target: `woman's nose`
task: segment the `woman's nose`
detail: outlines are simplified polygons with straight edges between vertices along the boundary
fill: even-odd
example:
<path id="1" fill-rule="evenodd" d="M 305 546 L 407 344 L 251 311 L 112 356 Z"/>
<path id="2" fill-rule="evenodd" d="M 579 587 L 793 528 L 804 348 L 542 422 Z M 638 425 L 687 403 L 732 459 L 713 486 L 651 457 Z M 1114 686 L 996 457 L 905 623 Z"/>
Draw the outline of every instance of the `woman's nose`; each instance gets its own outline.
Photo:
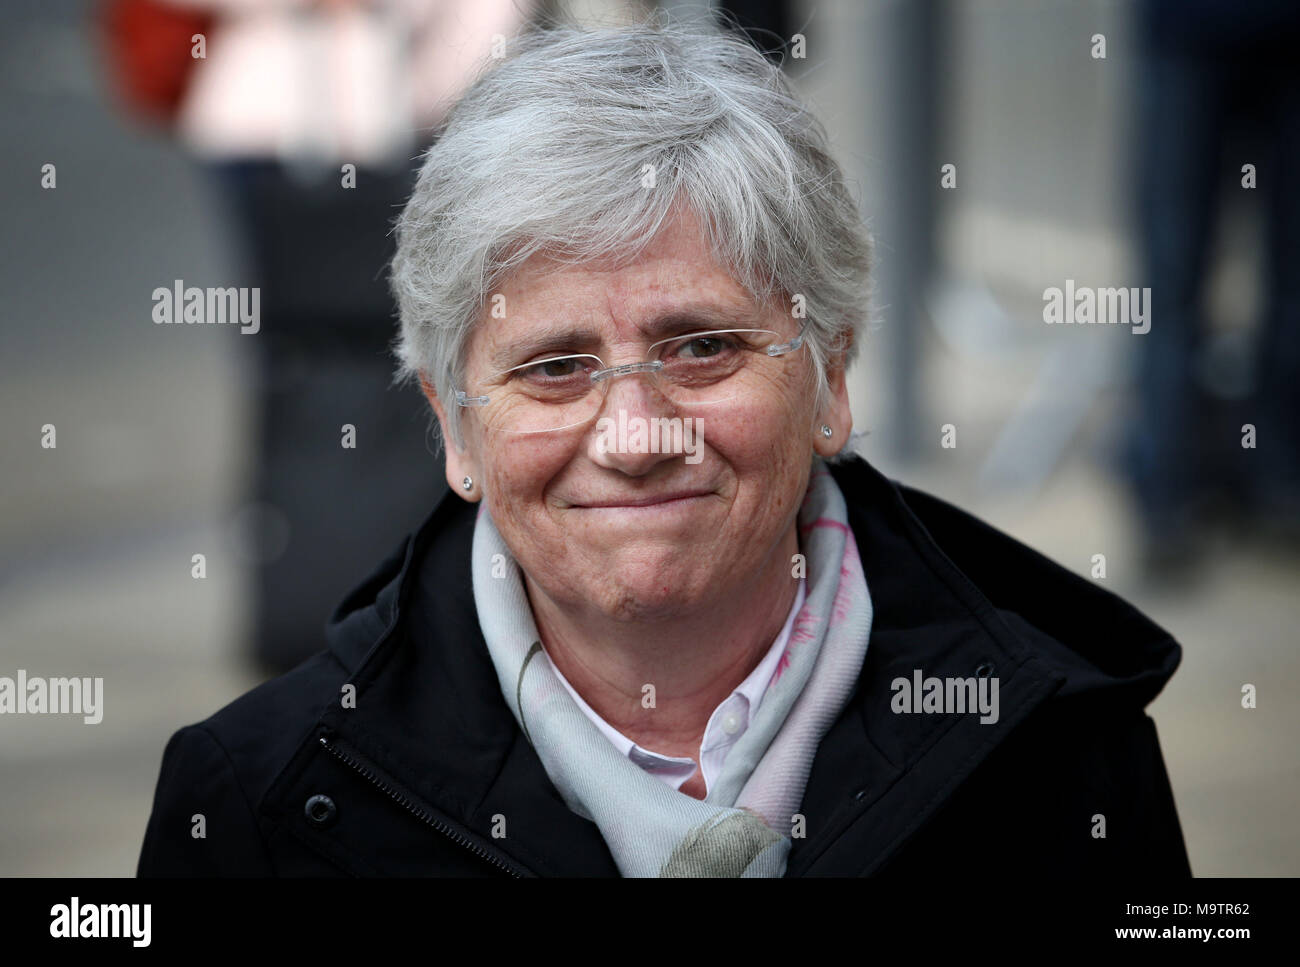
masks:
<path id="1" fill-rule="evenodd" d="M 674 407 L 659 377 L 653 372 L 632 372 L 609 378 L 599 415 L 617 416 L 616 411 L 626 412 L 629 417 L 634 415 L 646 418 L 667 417 L 672 416 Z"/>
<path id="2" fill-rule="evenodd" d="M 662 392 L 657 380 L 651 374 L 634 373 L 612 378 L 600 410 L 587 438 L 589 456 L 596 464 L 637 476 L 643 475 L 659 463 L 682 457 L 663 445 L 661 429 L 675 416 L 673 404 Z"/>

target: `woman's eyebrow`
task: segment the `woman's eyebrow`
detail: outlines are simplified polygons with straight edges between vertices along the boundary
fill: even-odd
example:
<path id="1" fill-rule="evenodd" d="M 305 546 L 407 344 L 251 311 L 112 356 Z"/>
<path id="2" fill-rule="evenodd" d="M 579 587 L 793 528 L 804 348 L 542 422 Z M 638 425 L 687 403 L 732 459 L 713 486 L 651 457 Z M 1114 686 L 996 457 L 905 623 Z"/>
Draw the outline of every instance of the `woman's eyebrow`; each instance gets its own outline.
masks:
<path id="1" fill-rule="evenodd" d="M 491 356 L 492 364 L 498 368 L 504 368 L 514 360 L 529 359 L 538 354 L 551 353 L 593 351 L 601 341 L 598 333 L 588 328 L 578 328 L 569 330 L 552 330 L 509 342 L 498 348 Z"/>
<path id="2" fill-rule="evenodd" d="M 736 327 L 752 320 L 752 313 L 747 309 L 718 306 L 675 309 L 658 316 L 642 329 L 650 339 L 660 339 L 684 333 Z"/>
<path id="3" fill-rule="evenodd" d="M 573 329 L 553 329 L 505 343 L 491 354 L 492 365 L 499 369 L 507 368 L 513 360 L 528 359 L 539 354 L 596 352 L 602 341 L 602 335 L 591 328 L 580 326 Z M 726 306 L 709 306 L 693 308 L 675 308 L 653 318 L 640 329 L 651 342 L 689 332 L 728 328 L 750 322 L 749 310 Z"/>

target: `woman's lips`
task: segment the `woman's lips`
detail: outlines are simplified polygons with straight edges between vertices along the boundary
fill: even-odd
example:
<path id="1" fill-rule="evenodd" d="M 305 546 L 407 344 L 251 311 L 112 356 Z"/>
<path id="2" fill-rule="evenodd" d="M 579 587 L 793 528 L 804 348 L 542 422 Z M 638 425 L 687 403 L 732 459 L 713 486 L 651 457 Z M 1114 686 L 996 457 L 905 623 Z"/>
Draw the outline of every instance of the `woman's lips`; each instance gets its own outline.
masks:
<path id="1" fill-rule="evenodd" d="M 631 510 L 658 507 L 676 504 L 683 504 L 710 495 L 705 491 L 693 491 L 650 496 L 573 504 L 576 509 L 627 509 Z"/>

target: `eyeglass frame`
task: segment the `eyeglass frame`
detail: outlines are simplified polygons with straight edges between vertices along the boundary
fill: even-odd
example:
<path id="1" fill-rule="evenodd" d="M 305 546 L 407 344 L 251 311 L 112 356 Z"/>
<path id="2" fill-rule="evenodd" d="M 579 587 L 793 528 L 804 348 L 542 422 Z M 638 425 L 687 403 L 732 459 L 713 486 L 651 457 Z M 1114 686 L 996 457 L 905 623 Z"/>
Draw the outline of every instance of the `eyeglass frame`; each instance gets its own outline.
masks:
<path id="1" fill-rule="evenodd" d="M 655 373 L 665 368 L 663 361 L 648 359 L 607 367 L 601 357 L 592 353 L 575 353 L 520 364 L 495 374 L 490 379 L 495 379 L 513 372 L 531 367 L 569 359 L 594 359 L 603 367 L 590 374 L 592 384 L 598 384 L 614 377 L 640 372 Z M 718 329 L 687 333 L 659 340 L 647 347 L 646 354 L 650 354 L 656 347 L 668 343 L 714 335 L 723 335 L 733 333 L 776 332 L 769 329 L 738 328 L 734 329 Z M 785 355 L 798 350 L 804 343 L 805 327 L 787 343 L 765 347 L 765 353 L 770 357 Z M 454 390 L 457 405 L 461 407 L 480 407 L 488 405 L 492 398 L 485 395 L 470 397 L 462 390 Z"/>

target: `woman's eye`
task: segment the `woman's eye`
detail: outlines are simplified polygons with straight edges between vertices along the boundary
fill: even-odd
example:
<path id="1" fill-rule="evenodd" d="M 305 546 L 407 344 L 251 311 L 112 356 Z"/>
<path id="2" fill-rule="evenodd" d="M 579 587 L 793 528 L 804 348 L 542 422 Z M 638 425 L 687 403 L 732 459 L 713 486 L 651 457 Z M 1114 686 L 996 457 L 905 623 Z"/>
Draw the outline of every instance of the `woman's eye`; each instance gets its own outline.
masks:
<path id="1" fill-rule="evenodd" d="M 715 356 L 725 348 L 725 343 L 722 338 L 713 336 L 704 336 L 690 339 L 683 343 L 680 349 L 683 355 L 699 358 Z"/>
<path id="2" fill-rule="evenodd" d="M 545 360 L 526 367 L 518 371 L 519 375 L 528 379 L 551 380 L 567 379 L 578 374 L 582 368 L 582 360 L 571 358 L 559 358 L 561 359 Z"/>
<path id="3" fill-rule="evenodd" d="M 571 375 L 577 370 L 577 360 L 567 359 L 569 360 L 560 360 L 548 361 L 540 364 L 540 369 L 543 374 L 549 377 L 561 377 Z"/>

